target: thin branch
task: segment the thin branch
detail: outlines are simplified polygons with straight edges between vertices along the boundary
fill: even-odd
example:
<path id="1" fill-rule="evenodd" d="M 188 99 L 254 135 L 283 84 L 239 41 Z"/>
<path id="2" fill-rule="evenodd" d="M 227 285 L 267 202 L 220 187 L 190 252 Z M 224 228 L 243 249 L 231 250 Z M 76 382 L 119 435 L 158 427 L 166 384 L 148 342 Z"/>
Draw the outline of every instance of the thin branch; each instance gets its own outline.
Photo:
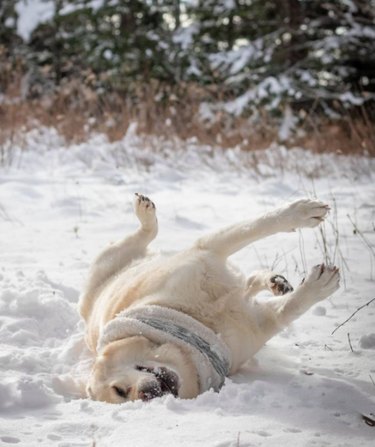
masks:
<path id="1" fill-rule="evenodd" d="M 349 214 L 347 214 L 347 216 L 353 226 L 353 228 L 355 232 L 355 234 L 358 234 L 364 243 L 368 248 L 374 257 L 375 256 L 375 252 L 371 244 L 364 235 L 362 231 L 361 232 L 355 223 L 354 223 Z"/>
<path id="2" fill-rule="evenodd" d="M 351 350 L 354 354 L 354 349 L 353 349 L 350 337 L 350 333 L 347 333 L 348 342 Z"/>
<path id="3" fill-rule="evenodd" d="M 236 447 L 240 447 L 240 432 L 238 432 L 237 439 Z"/>
<path id="4" fill-rule="evenodd" d="M 368 425 L 372 427 L 375 427 L 375 419 L 373 418 L 373 414 L 370 414 L 370 416 L 362 414 L 361 414 L 363 421 Z"/>
<path id="5" fill-rule="evenodd" d="M 370 373 L 369 375 L 370 379 L 373 385 L 375 386 L 375 384 L 374 380 L 371 375 Z"/>
<path id="6" fill-rule="evenodd" d="M 353 318 L 356 313 L 357 313 L 365 307 L 369 306 L 371 303 L 375 301 L 375 298 L 373 298 L 365 304 L 360 307 L 356 309 L 356 311 L 352 314 L 342 323 L 333 330 L 331 334 L 332 335 L 341 327 L 346 324 L 349 320 Z"/>

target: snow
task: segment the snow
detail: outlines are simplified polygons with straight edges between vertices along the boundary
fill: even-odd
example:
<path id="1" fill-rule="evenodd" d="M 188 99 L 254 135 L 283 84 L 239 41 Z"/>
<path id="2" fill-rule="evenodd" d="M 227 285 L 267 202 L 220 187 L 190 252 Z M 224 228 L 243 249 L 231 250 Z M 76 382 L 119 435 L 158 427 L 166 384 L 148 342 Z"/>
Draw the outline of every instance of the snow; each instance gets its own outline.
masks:
<path id="1" fill-rule="evenodd" d="M 174 43 L 179 44 L 182 49 L 183 50 L 187 50 L 191 47 L 193 43 L 194 37 L 199 31 L 199 26 L 195 23 L 189 23 L 184 26 L 180 27 L 173 36 L 173 39 Z"/>
<path id="2" fill-rule="evenodd" d="M 355 311 L 373 298 L 375 271 L 373 248 L 375 211 L 374 160 L 358 157 L 341 157 L 333 154 L 315 155 L 298 148 L 291 150 L 275 145 L 263 152 L 243 153 L 236 149 L 226 151 L 198 144 L 193 139 L 187 142 L 140 139 L 133 124 L 122 141 L 111 143 L 102 135 L 94 135 L 86 142 L 68 146 L 55 131 L 43 127 L 24 134 L 25 150 L 17 147 L 14 139 L 5 162 L 0 171 L 0 445 L 101 447 L 170 445 L 215 447 L 246 446 L 373 446 L 374 431 L 360 416 L 375 413 L 375 344 L 374 340 L 375 302 L 365 307 L 332 335 L 332 331 Z M 220 394 L 209 391 L 192 400 L 181 400 L 168 396 L 153 401 L 114 405 L 82 399 L 82 392 L 92 359 L 83 342 L 83 324 L 79 318 L 76 305 L 89 263 L 101 247 L 135 228 L 137 224 L 132 212 L 132 197 L 137 191 L 150 195 L 157 205 L 161 231 L 152 248 L 169 253 L 187 246 L 202 232 L 267 211 L 285 201 L 315 195 L 331 204 L 332 212 L 322 229 L 273 236 L 239 252 L 232 259 L 248 274 L 261 267 L 272 267 L 296 286 L 309 268 L 326 258 L 341 266 L 343 285 L 339 292 L 310 310 L 292 326 L 270 341 L 239 373 L 227 380 Z"/>
<path id="3" fill-rule="evenodd" d="M 244 93 L 233 100 L 222 103 L 218 103 L 217 107 L 222 107 L 227 112 L 236 116 L 240 115 L 249 107 L 253 107 L 259 104 L 267 98 L 272 97 L 274 98 L 270 104 L 265 107 L 268 109 L 275 109 L 278 107 L 283 96 L 288 95 L 292 96 L 296 95 L 289 78 L 284 75 L 279 75 L 279 77 L 269 76 L 265 78 L 256 85 L 248 90 Z"/>
<path id="4" fill-rule="evenodd" d="M 375 349 L 375 333 L 372 333 L 368 335 L 363 335 L 360 340 L 360 346 L 364 349 Z"/>
<path id="5" fill-rule="evenodd" d="M 47 22 L 52 19 L 56 11 L 55 0 L 16 0 L 15 8 L 18 15 L 17 26 L 17 32 L 25 41 L 29 41 L 32 32 L 36 29 L 39 24 Z M 68 1 L 58 13 L 62 15 L 67 15 L 77 10 L 77 5 L 69 4 Z M 100 8 L 104 5 L 104 0 L 91 0 L 85 2 L 84 6 L 87 8 L 90 7 L 95 10 Z"/>
<path id="6" fill-rule="evenodd" d="M 85 8 L 90 8 L 93 10 L 97 10 L 103 7 L 104 5 L 104 0 L 87 0 L 83 3 Z M 74 12 L 78 9 L 77 5 L 71 4 L 70 5 L 69 2 L 61 9 L 61 14 L 66 15 Z"/>
<path id="7" fill-rule="evenodd" d="M 41 23 L 49 21 L 55 13 L 55 6 L 53 0 L 18 0 L 15 7 L 18 15 L 17 26 L 17 33 L 26 41 L 28 41 L 34 29 Z"/>
<path id="8" fill-rule="evenodd" d="M 287 105 L 284 110 L 284 114 L 282 122 L 279 129 L 278 134 L 279 141 L 284 142 L 286 142 L 291 136 L 293 130 L 294 130 L 297 123 L 297 119 L 294 115 L 292 109 Z"/>

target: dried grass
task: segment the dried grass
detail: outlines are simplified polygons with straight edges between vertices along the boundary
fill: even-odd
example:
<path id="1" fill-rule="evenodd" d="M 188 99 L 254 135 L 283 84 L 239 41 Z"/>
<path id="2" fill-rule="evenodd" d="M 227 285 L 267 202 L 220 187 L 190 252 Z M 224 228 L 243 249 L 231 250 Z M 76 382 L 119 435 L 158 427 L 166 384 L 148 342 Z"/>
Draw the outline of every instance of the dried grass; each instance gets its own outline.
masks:
<path id="1" fill-rule="evenodd" d="M 99 96 L 87 83 L 82 83 L 78 80 L 72 80 L 61 85 L 58 91 L 36 99 L 23 100 L 21 96 L 21 77 L 14 76 L 12 82 L 8 82 L 8 89 L 0 106 L 0 156 L 4 162 L 6 145 L 13 142 L 27 130 L 38 125 L 53 127 L 69 142 L 80 142 L 86 140 L 92 132 L 105 133 L 110 141 L 117 141 L 123 137 L 132 121 L 138 122 L 138 132 L 142 134 L 160 136 L 171 140 L 177 137 L 183 140 L 194 137 L 199 143 L 226 148 L 231 147 L 239 147 L 247 152 L 266 148 L 278 139 L 278 129 L 266 113 L 261 111 L 255 125 L 247 117 L 233 117 L 218 111 L 209 122 L 203 120 L 199 113 L 199 108 L 202 101 L 213 97 L 216 93 L 191 84 L 171 88 L 156 82 L 141 86 L 130 94 L 123 94 L 108 92 Z M 346 115 L 340 122 L 334 123 L 310 116 L 305 121 L 303 127 L 285 146 L 300 146 L 318 153 L 329 152 L 344 154 L 366 154 L 375 157 L 375 128 L 365 108 L 361 107 L 355 114 Z"/>
<path id="2" fill-rule="evenodd" d="M 323 120 L 307 127 L 306 135 L 297 140 L 299 145 L 316 153 L 329 152 L 334 152 L 340 154 L 353 154 L 375 156 L 375 123 L 370 121 L 366 108 L 362 106 L 353 113 L 344 115 L 341 121 L 333 123 L 326 120 Z"/>

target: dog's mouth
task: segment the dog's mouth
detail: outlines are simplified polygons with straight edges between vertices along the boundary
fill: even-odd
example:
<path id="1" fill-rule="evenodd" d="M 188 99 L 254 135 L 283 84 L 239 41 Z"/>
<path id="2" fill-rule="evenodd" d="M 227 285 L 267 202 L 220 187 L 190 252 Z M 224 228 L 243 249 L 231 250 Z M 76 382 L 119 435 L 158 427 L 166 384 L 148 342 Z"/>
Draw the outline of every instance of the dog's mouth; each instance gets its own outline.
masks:
<path id="1" fill-rule="evenodd" d="M 151 374 L 155 377 L 157 385 L 155 383 L 151 383 L 145 386 L 144 390 L 141 390 L 141 396 L 143 400 L 147 400 L 167 394 L 171 394 L 175 397 L 178 397 L 179 383 L 179 378 L 177 374 L 173 371 L 165 367 L 153 367 L 136 365 L 136 370 L 146 372 Z"/>

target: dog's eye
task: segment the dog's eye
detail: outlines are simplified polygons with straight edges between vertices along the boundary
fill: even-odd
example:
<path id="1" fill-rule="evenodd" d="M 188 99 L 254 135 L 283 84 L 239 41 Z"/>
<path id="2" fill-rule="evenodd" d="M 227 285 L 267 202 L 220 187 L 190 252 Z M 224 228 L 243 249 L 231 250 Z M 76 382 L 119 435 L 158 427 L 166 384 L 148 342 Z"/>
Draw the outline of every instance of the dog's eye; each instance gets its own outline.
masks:
<path id="1" fill-rule="evenodd" d="M 130 389 L 124 390 L 124 389 L 117 386 L 112 386 L 113 389 L 119 397 L 126 399 L 127 398 L 130 391 Z"/>

